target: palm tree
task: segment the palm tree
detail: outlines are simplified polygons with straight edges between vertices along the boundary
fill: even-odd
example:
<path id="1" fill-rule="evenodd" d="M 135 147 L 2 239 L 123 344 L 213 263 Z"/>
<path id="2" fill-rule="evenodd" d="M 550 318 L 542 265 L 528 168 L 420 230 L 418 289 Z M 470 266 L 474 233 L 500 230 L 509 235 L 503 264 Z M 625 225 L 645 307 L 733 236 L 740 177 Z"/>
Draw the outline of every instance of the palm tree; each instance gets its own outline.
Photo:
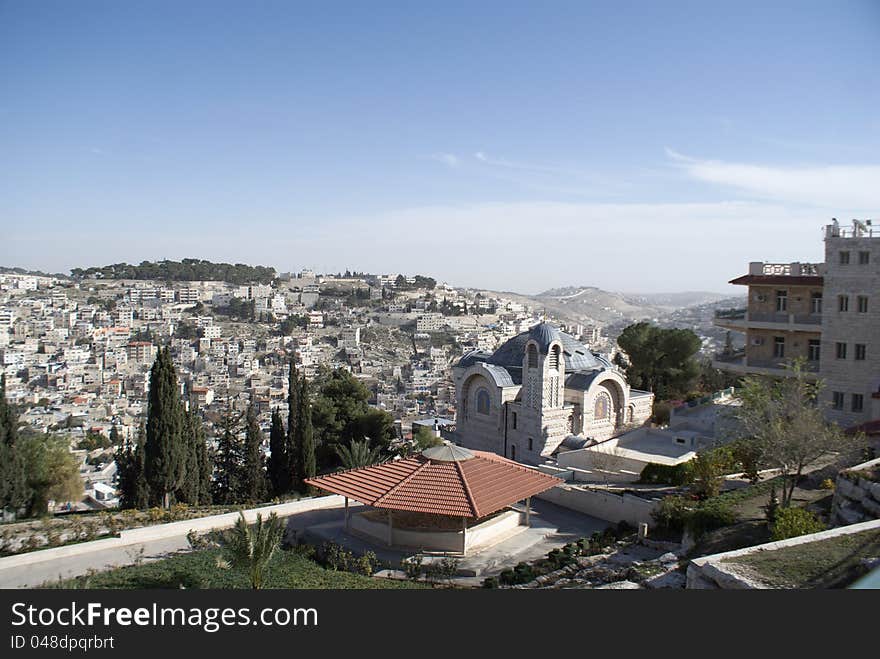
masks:
<path id="1" fill-rule="evenodd" d="M 261 513 L 257 515 L 256 522 L 253 526 L 248 526 L 242 512 L 225 540 L 226 554 L 230 564 L 236 567 L 246 569 L 250 579 L 252 588 L 261 589 L 264 581 L 264 577 L 268 563 L 279 546 L 283 535 L 283 525 L 276 513 L 272 513 L 264 524 Z"/>
<path id="2" fill-rule="evenodd" d="M 342 467 L 346 469 L 351 469 L 368 466 L 382 462 L 381 455 L 381 447 L 377 446 L 371 449 L 369 446 L 370 442 L 370 438 L 365 438 L 362 442 L 352 441 L 349 446 L 337 446 L 336 451 L 342 462 Z"/>

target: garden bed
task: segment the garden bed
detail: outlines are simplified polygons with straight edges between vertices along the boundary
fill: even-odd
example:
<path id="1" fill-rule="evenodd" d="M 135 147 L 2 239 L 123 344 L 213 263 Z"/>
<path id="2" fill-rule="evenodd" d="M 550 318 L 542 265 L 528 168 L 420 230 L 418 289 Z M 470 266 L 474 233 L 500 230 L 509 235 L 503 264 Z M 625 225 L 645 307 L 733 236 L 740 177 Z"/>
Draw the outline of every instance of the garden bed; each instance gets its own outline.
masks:
<path id="1" fill-rule="evenodd" d="M 743 575 L 761 582 L 772 588 L 844 588 L 866 572 L 862 559 L 880 558 L 880 530 L 871 530 L 808 543 L 754 553 L 724 561 L 722 565 L 728 565 Z"/>
<path id="2" fill-rule="evenodd" d="M 155 561 L 44 584 L 43 588 L 134 589 L 156 588 L 231 589 L 250 589 L 249 577 L 243 569 L 222 568 L 222 550 L 208 549 L 173 556 Z M 376 578 L 353 573 L 326 569 L 297 551 L 277 551 L 270 562 L 264 587 L 276 589 L 375 589 L 426 588 L 426 584 Z"/>

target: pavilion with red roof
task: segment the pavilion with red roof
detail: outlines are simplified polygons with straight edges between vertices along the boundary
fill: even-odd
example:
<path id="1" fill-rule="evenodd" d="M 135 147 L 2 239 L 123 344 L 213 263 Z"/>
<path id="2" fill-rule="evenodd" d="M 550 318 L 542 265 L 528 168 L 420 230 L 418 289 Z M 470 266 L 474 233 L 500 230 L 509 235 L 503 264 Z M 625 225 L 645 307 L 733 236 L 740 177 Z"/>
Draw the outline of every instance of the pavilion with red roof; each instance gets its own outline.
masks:
<path id="1" fill-rule="evenodd" d="M 389 546 L 413 547 L 427 550 L 450 551 L 466 554 L 468 550 L 484 547 L 527 527 L 530 521 L 530 498 L 559 484 L 561 480 L 492 453 L 465 449 L 451 444 L 444 444 L 408 458 L 307 479 L 306 484 L 346 497 L 345 528 L 354 534 L 380 541 Z M 369 507 L 366 512 L 351 517 L 348 502 L 351 498 Z M 510 505 L 522 501 L 526 503 L 524 514 L 511 509 Z"/>

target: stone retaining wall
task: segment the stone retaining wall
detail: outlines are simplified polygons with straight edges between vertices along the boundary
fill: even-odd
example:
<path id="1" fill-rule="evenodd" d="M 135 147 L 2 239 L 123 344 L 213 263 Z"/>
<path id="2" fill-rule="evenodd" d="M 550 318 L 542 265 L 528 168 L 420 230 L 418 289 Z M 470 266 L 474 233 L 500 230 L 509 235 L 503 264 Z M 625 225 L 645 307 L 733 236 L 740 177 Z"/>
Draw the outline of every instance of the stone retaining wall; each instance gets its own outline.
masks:
<path id="1" fill-rule="evenodd" d="M 641 523 L 645 523 L 652 527 L 655 523 L 651 513 L 659 506 L 659 501 L 652 501 L 627 493 L 619 493 L 597 489 L 595 490 L 568 484 L 570 485 L 558 485 L 538 495 L 538 498 L 549 501 L 558 505 L 614 523 L 625 521 L 636 528 Z"/>
<path id="2" fill-rule="evenodd" d="M 876 519 L 880 519 L 880 483 L 866 479 L 858 473 L 880 468 L 880 459 L 875 459 L 843 470 L 837 475 L 831 511 L 831 525 L 847 525 Z"/>
<path id="3" fill-rule="evenodd" d="M 764 544 L 693 559 L 687 568 L 687 589 L 767 589 L 767 586 L 737 572 L 735 565 L 724 562 L 730 559 L 746 556 L 754 553 L 771 551 L 798 545 L 822 541 L 841 536 L 880 528 L 880 519 L 860 523 Z"/>

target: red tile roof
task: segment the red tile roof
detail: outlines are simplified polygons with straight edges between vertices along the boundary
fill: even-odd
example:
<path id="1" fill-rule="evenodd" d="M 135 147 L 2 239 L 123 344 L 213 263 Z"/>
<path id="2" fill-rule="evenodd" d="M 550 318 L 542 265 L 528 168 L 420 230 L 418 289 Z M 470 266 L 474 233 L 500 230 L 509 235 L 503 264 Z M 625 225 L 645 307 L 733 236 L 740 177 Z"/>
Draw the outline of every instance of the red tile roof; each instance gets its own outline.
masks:
<path id="1" fill-rule="evenodd" d="M 312 486 L 351 498 L 373 507 L 461 517 L 478 518 L 500 510 L 513 503 L 545 491 L 562 482 L 561 480 L 491 453 L 471 450 L 474 455 L 471 459 L 454 462 L 446 462 L 430 460 L 421 455 L 371 466 L 320 476 L 305 481 Z"/>

